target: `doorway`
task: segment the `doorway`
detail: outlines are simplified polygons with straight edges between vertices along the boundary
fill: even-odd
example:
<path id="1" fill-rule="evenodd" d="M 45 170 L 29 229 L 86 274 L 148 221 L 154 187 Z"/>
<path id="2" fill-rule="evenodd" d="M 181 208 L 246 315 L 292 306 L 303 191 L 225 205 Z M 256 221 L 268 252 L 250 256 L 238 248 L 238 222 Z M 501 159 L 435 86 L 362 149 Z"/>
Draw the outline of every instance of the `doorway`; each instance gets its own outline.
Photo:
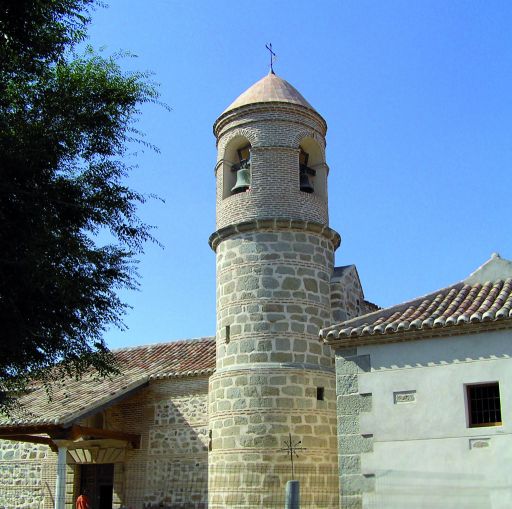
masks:
<path id="1" fill-rule="evenodd" d="M 91 509 L 112 509 L 113 495 L 113 486 L 114 464 L 98 464 L 96 465 L 81 465 L 80 480 L 80 489 L 86 491 L 91 503 Z"/>

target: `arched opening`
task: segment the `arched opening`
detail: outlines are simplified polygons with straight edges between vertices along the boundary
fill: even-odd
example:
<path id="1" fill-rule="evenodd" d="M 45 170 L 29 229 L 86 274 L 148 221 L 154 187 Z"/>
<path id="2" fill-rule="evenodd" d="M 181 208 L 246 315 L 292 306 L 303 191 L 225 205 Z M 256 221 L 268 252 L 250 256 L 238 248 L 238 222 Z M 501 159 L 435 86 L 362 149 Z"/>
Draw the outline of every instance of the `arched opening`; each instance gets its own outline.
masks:
<path id="1" fill-rule="evenodd" d="M 300 181 L 299 179 L 300 190 L 307 193 L 314 193 L 314 178 L 316 175 L 316 170 L 308 166 L 309 160 L 309 154 L 301 146 L 299 154 L 299 168 L 300 176 L 299 174 Z"/>
<path id="2" fill-rule="evenodd" d="M 326 197 L 327 181 L 327 167 L 325 163 L 323 151 L 318 143 L 312 138 L 307 137 L 301 140 L 299 148 L 299 185 L 301 191 L 310 194 L 314 194 L 322 197 Z"/>
<path id="3" fill-rule="evenodd" d="M 223 198 L 248 191 L 251 184 L 251 146 L 248 140 L 241 136 L 232 139 L 226 147 L 223 160 Z"/>

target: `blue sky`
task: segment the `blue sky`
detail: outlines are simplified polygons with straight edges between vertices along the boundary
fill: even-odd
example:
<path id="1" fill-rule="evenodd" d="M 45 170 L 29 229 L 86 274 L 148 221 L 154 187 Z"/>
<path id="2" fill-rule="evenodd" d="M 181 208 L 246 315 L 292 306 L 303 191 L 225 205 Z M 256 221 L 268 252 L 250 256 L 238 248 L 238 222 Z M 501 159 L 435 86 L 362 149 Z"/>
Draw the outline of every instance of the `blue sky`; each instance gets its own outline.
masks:
<path id="1" fill-rule="evenodd" d="M 140 291 L 121 295 L 133 308 L 125 318 L 128 331 L 110 330 L 105 337 L 110 348 L 209 335 L 215 333 L 215 262 L 207 241 L 215 226 L 214 182 L 215 144 L 211 124 L 237 96 L 268 72 L 268 54 L 264 44 L 271 41 L 277 54 L 276 73 L 294 85 L 328 122 L 327 159 L 329 166 L 330 225 L 342 235 L 342 244 L 336 255 L 336 265 L 356 263 L 367 299 L 386 307 L 461 280 L 495 252 L 512 259 L 511 211 L 512 157 L 512 1 L 302 1 L 110 0 L 108 8 L 98 8 L 93 14 L 89 43 L 109 54 L 122 49 L 136 54 L 139 58 L 122 60 L 125 70 L 151 70 L 171 113 L 152 105 L 144 107 L 138 126 L 162 152 L 140 151 L 132 161 L 139 164 L 129 183 L 138 190 L 160 195 L 166 202 L 153 201 L 139 210 L 143 219 L 157 227 L 156 236 L 165 247 L 148 246 L 140 261 Z"/>

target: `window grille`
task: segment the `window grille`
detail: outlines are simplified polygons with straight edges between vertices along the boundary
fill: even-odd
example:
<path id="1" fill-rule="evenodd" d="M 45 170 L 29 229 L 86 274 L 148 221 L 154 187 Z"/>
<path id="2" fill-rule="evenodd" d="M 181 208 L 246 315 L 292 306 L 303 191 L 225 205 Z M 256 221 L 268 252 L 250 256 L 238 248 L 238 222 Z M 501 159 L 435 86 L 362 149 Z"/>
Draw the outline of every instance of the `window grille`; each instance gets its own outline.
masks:
<path id="1" fill-rule="evenodd" d="M 469 421 L 469 427 L 492 426 L 497 426 L 502 424 L 501 415 L 499 386 L 498 382 L 493 383 L 469 385 L 467 387 L 467 394 Z"/>

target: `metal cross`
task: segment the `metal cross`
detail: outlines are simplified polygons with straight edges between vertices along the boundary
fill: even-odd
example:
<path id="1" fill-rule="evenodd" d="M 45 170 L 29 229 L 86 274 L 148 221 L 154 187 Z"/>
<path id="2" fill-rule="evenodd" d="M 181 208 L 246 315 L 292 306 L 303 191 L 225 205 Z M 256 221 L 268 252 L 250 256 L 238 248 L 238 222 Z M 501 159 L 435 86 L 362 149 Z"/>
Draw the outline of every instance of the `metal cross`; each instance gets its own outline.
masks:
<path id="1" fill-rule="evenodd" d="M 292 480 L 294 477 L 294 464 L 293 460 L 294 454 L 298 458 L 297 451 L 303 451 L 307 449 L 303 447 L 299 447 L 302 441 L 300 440 L 294 444 L 292 440 L 291 433 L 289 433 L 289 440 L 284 441 L 286 447 L 280 450 L 285 451 L 290 455 L 291 466 L 292 470 Z"/>
<path id="2" fill-rule="evenodd" d="M 270 44 L 266 44 L 266 48 L 269 50 L 270 54 L 270 65 L 271 73 L 274 74 L 273 65 L 274 60 L 276 56 L 275 52 L 273 52 L 272 47 L 272 43 L 268 43 Z"/>

